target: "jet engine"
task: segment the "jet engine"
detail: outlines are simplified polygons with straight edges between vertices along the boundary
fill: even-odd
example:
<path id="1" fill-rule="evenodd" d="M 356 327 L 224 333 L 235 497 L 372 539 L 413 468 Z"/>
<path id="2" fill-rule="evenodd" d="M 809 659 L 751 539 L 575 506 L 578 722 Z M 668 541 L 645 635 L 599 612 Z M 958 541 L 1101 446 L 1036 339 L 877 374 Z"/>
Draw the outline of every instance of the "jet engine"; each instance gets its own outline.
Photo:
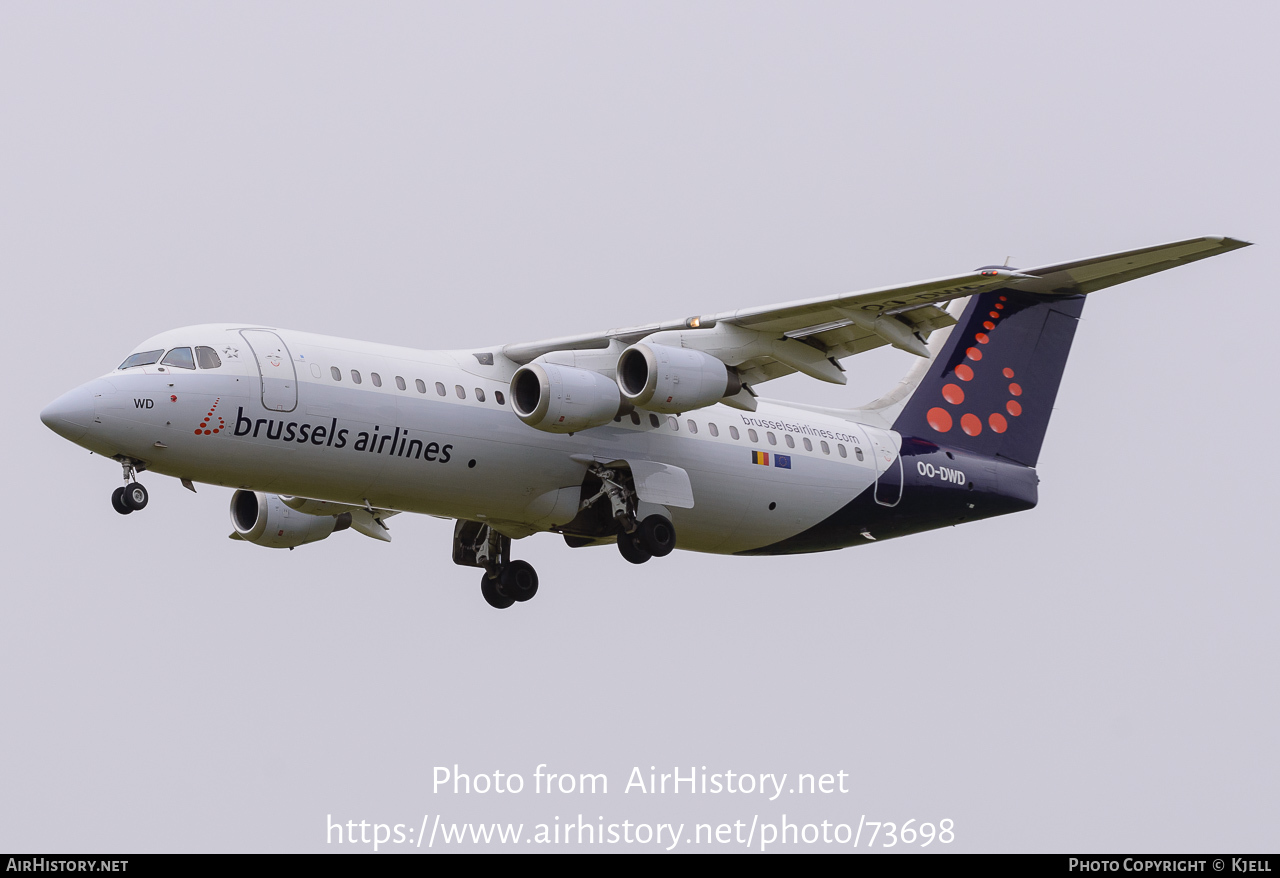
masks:
<path id="1" fill-rule="evenodd" d="M 513 408 L 518 417 L 529 426 L 551 433 L 570 433 L 605 424 L 627 408 L 620 395 L 618 385 L 606 376 L 589 370 L 547 363 L 533 362 L 521 367 L 513 376 L 510 387 Z"/>
<path id="2" fill-rule="evenodd" d="M 637 407 L 664 413 L 677 413 L 712 405 L 724 397 L 739 393 L 742 381 L 721 360 L 701 351 L 674 347 L 647 342 L 640 342 L 626 349 L 620 356 L 617 366 L 617 383 L 624 398 Z"/>
<path id="3" fill-rule="evenodd" d="M 352 517 L 350 511 L 339 514 L 310 514 L 291 508 L 278 495 L 242 490 L 234 491 L 231 499 L 230 510 L 234 531 L 232 538 L 244 540 L 260 546 L 275 548 L 290 548 L 324 539 L 333 533 L 351 527 Z"/>

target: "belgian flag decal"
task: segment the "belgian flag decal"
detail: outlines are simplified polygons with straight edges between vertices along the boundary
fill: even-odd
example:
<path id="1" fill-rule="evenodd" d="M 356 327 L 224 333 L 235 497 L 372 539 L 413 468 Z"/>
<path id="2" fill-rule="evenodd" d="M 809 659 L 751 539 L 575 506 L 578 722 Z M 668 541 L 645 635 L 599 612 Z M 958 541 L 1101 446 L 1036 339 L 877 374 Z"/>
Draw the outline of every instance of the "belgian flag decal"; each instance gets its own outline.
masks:
<path id="1" fill-rule="evenodd" d="M 753 464 L 768 466 L 770 462 L 769 459 L 769 455 L 767 452 L 757 451 L 751 451 L 752 461 Z"/>

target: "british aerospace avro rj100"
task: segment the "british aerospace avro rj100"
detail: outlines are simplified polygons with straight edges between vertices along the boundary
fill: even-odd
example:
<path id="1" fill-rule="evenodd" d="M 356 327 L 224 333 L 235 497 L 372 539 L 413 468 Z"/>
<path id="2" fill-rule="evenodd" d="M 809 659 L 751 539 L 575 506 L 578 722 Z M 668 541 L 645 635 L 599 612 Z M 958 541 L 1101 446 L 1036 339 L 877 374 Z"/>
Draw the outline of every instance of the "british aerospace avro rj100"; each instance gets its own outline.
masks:
<path id="1" fill-rule="evenodd" d="M 121 515 L 144 509 L 149 494 L 135 478 L 143 470 L 236 489 L 231 498 L 232 538 L 267 547 L 293 548 L 348 529 L 388 541 L 387 518 L 402 511 L 454 518 L 454 563 L 483 568 L 481 594 L 498 609 L 532 598 L 539 586 L 533 567 L 511 557 L 511 541 L 540 532 L 557 532 L 574 548 L 615 542 L 624 559 L 638 564 L 680 548 L 710 553 L 777 554 L 831 550 L 1032 508 L 1037 503 L 1037 457 L 1087 293 L 1248 245 L 1230 238 L 1207 237 L 1026 270 L 992 266 L 934 280 L 598 333 L 461 351 L 422 351 L 255 325 L 200 325 L 165 332 L 140 344 L 115 370 L 60 397 L 40 414 L 44 423 L 68 440 L 121 463 L 125 483 L 111 498 Z M 756 388 L 771 379 L 797 372 L 828 383 L 845 384 L 841 359 L 887 344 L 922 358 L 894 390 L 863 408 L 844 410 L 760 399 Z"/>

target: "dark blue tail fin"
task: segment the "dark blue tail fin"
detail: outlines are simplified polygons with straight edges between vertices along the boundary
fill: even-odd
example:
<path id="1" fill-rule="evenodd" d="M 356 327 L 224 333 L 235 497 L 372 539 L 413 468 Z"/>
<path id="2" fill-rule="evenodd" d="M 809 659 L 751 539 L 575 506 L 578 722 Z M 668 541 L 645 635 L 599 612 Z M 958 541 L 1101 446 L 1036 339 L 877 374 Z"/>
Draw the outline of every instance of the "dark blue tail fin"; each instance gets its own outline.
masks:
<path id="1" fill-rule="evenodd" d="M 1004 290 L 973 297 L 893 427 L 905 437 L 917 437 L 991 457 L 997 456 L 1031 467 L 1035 467 L 1085 298 L 1081 295 L 1047 296 Z"/>

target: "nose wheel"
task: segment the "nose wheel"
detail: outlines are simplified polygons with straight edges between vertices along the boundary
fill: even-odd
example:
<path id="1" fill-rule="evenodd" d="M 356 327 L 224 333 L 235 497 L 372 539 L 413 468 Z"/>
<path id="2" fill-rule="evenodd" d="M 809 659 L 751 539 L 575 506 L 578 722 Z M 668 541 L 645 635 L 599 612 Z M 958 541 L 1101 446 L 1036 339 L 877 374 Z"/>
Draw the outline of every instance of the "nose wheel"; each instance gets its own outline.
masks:
<path id="1" fill-rule="evenodd" d="M 149 498 L 148 490 L 139 483 L 131 480 L 135 478 L 138 465 L 131 461 L 122 461 L 126 484 L 113 492 L 111 500 L 113 508 L 120 514 L 126 514 L 146 508 Z"/>
<path id="2" fill-rule="evenodd" d="M 143 509 L 147 505 L 149 498 L 148 493 L 144 486 L 135 482 L 123 487 L 119 487 L 113 492 L 111 500 L 113 508 L 120 514 L 126 514 Z"/>
<path id="3" fill-rule="evenodd" d="M 112 505 L 116 512 L 123 515 L 130 514 L 133 510 L 126 505 L 123 498 L 124 492 L 124 487 L 118 487 L 113 491 L 111 499 Z"/>

